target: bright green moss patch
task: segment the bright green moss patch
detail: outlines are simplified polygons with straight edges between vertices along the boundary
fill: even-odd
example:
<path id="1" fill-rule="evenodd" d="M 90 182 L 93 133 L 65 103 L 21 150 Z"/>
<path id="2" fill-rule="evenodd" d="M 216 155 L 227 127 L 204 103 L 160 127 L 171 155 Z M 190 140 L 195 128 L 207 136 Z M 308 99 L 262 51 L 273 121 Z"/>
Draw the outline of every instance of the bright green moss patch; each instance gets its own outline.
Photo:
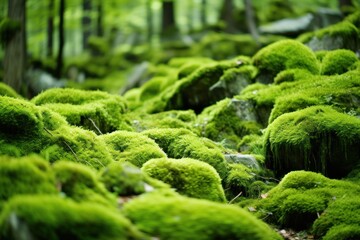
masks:
<path id="1" fill-rule="evenodd" d="M 216 169 L 221 178 L 225 177 L 227 173 L 227 166 L 226 161 L 222 153 L 221 148 L 214 143 L 209 140 L 204 138 L 200 138 L 190 131 L 185 129 L 172 129 L 168 128 L 166 129 L 151 129 L 143 132 L 144 135 L 154 140 L 163 150 L 169 158 L 191 158 L 205 162 L 209 164 Z"/>
<path id="2" fill-rule="evenodd" d="M 273 81 L 273 77 L 277 74 L 283 70 L 296 68 L 299 69 L 304 69 L 314 74 L 318 74 L 320 69 L 319 68 L 319 64 L 314 53 L 307 47 L 301 43 L 297 41 L 293 40 L 281 40 L 261 49 L 256 54 L 253 58 L 253 64 L 259 68 L 259 75 L 257 78 L 258 81 L 267 83 Z"/>
<path id="3" fill-rule="evenodd" d="M 99 136 L 98 138 L 106 143 L 111 154 L 114 160 L 119 161 L 126 161 L 130 162 L 136 166 L 141 167 L 144 163 L 153 158 L 157 158 L 166 157 L 166 155 L 162 149 L 156 144 L 154 140 L 140 133 L 124 131 L 116 131 L 112 133 Z"/>
<path id="4" fill-rule="evenodd" d="M 299 69 L 293 68 L 294 69 L 290 69 L 284 70 L 278 73 L 274 79 L 274 83 L 279 84 L 283 82 L 291 82 L 300 80 L 310 78 L 313 76 L 308 70 L 303 69 Z"/>
<path id="5" fill-rule="evenodd" d="M 338 225 L 331 228 L 322 239 L 325 240 L 339 240 L 360 239 L 360 228 L 359 224 L 355 224 L 347 225 L 343 224 L 345 225 Z"/>
<path id="6" fill-rule="evenodd" d="M 161 158 L 151 160 L 144 164 L 142 170 L 150 176 L 168 184 L 178 192 L 189 197 L 204 199 L 221 202 L 225 202 L 225 197 L 223 189 L 221 185 L 221 180 L 216 170 L 207 163 L 188 158 L 178 159 L 173 159 Z"/>
<path id="7" fill-rule="evenodd" d="M 254 175 L 253 175 L 251 170 L 242 164 L 230 164 L 230 168 L 228 176 L 226 177 L 224 185 L 225 185 L 226 193 L 229 200 L 233 199 L 235 197 L 239 194 L 241 193 L 242 196 L 248 196 L 248 192 L 250 184 L 255 181 Z"/>
<path id="8" fill-rule="evenodd" d="M 12 199 L 5 207 L 0 216 L 0 235 L 2 239 L 19 239 L 21 235 L 27 239 L 37 239 L 41 240 L 50 239 L 74 239 L 83 240 L 132 239 L 146 239 L 146 237 L 141 233 L 125 218 L 119 213 L 96 204 L 79 204 L 58 197 L 46 196 L 27 196 Z"/>
<path id="9" fill-rule="evenodd" d="M 357 144 L 360 140 L 360 120 L 355 117 L 340 113 L 327 106 L 316 106 L 290 113 L 282 115 L 269 125 L 265 134 L 265 138 L 266 166 L 274 171 L 277 176 L 281 176 L 291 171 L 303 169 L 322 173 L 327 176 L 331 177 L 340 178 L 346 176 L 359 162 L 359 158 L 360 150 Z"/>
<path id="10" fill-rule="evenodd" d="M 126 102 L 120 96 L 112 95 L 99 91 L 87 91 L 75 89 L 58 89 L 50 89 L 40 94 L 32 99 L 32 102 L 37 105 L 42 105 L 64 116 L 69 123 L 73 125 L 80 126 L 98 133 L 106 133 L 120 129 L 121 126 L 126 128 L 126 120 L 121 115 L 126 112 L 127 108 Z"/>
<path id="11" fill-rule="evenodd" d="M 57 193 L 54 174 L 53 174 L 49 165 L 46 161 L 35 155 L 19 158 L 15 158 L 4 156 L 0 156 L 0 210 L 4 202 L 16 195 L 31 194 L 53 194 Z"/>
<path id="12" fill-rule="evenodd" d="M 152 191 L 157 188 L 168 188 L 168 186 L 160 181 L 152 178 L 142 172 L 141 169 L 135 166 L 128 162 L 115 162 L 110 164 L 105 168 L 101 171 L 100 178 L 101 182 L 103 182 L 108 191 L 114 193 L 118 196 L 127 196 L 138 195 L 143 193 Z"/>
<path id="13" fill-rule="evenodd" d="M 1 82 L 0 83 L 0 96 L 5 96 L 17 98 L 21 98 L 21 96 L 16 93 L 16 91 L 6 84 Z"/>
<path id="14" fill-rule="evenodd" d="M 349 50 L 343 49 L 338 49 L 340 50 L 336 50 L 328 52 L 323 59 L 322 64 L 321 73 L 324 75 L 330 75 L 341 74 L 346 72 L 351 69 L 354 64 L 359 61 L 355 53 Z"/>
<path id="15" fill-rule="evenodd" d="M 164 239 L 196 239 L 200 240 L 204 239 L 249 239 L 253 240 L 262 239 L 280 239 L 282 238 L 278 235 L 265 224 L 253 216 L 242 209 L 235 206 L 221 204 L 208 201 L 188 198 L 178 196 L 170 197 L 165 197 L 158 194 L 150 194 L 139 197 L 125 205 L 124 210 L 125 215 L 142 231 L 151 236 L 155 236 Z"/>

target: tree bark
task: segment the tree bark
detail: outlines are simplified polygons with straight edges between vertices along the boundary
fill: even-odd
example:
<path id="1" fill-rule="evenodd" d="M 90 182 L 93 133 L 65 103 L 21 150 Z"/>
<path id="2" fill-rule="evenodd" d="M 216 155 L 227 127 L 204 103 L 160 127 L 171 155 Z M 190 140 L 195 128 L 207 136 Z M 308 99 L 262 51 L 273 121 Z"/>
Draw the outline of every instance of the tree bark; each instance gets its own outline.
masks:
<path id="1" fill-rule="evenodd" d="M 5 49 L 4 64 L 4 82 L 10 86 L 19 93 L 21 92 L 22 85 L 24 81 L 24 78 L 26 66 L 26 0 L 8 0 L 8 16 L 11 20 L 20 22 L 20 28 L 14 35 L 6 45 Z"/>
<path id="2" fill-rule="evenodd" d="M 235 6 L 233 0 L 224 0 L 224 3 L 222 7 L 220 18 L 225 24 L 225 31 L 231 33 L 237 32 L 236 31 L 236 30 L 234 18 L 234 12 Z"/>
<path id="3" fill-rule="evenodd" d="M 60 0 L 59 15 L 59 46 L 57 58 L 57 63 L 56 76 L 57 78 L 61 78 L 63 65 L 63 51 L 65 43 L 65 39 L 64 22 L 65 3 L 65 0 Z"/>
<path id="4" fill-rule="evenodd" d="M 152 0 L 147 0 L 146 3 L 146 9 L 147 27 L 147 40 L 150 44 L 152 42 L 153 30 L 153 19 L 152 4 Z"/>
<path id="5" fill-rule="evenodd" d="M 47 28 L 47 57 L 52 57 L 53 55 L 53 45 L 54 41 L 53 41 L 54 23 L 54 0 L 49 0 L 48 11 Z"/>
<path id="6" fill-rule="evenodd" d="M 172 0 L 164 0 L 162 4 L 162 29 L 161 33 L 163 37 L 165 37 L 173 35 L 176 33 L 175 11 L 174 6 L 174 1 Z"/>
<path id="7" fill-rule="evenodd" d="M 259 34 L 257 30 L 255 19 L 253 11 L 252 0 L 244 0 L 245 9 L 246 17 L 246 22 L 250 33 L 258 45 L 260 44 L 259 39 Z"/>
<path id="8" fill-rule="evenodd" d="M 88 45 L 88 39 L 91 35 L 92 34 L 91 27 L 91 15 L 90 17 L 92 7 L 91 0 L 83 0 L 83 15 L 82 19 L 83 39 L 83 49 L 87 49 Z"/>
<path id="9" fill-rule="evenodd" d="M 207 25 L 207 0 L 202 0 L 201 3 L 200 17 L 202 26 L 204 29 Z"/>
<path id="10" fill-rule="evenodd" d="M 98 13 L 97 17 L 96 32 L 97 36 L 102 37 L 104 35 L 103 24 L 103 4 L 102 0 L 100 0 L 98 1 L 97 10 Z"/>

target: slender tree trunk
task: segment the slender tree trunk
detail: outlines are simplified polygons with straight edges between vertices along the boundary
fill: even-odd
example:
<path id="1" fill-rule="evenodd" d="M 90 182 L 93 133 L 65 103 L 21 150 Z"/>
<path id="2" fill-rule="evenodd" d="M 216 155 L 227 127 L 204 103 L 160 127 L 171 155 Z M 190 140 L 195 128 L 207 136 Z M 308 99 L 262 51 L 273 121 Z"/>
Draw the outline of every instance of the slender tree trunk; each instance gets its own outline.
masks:
<path id="1" fill-rule="evenodd" d="M 354 7 L 352 0 L 338 0 L 338 5 L 340 10 L 345 16 L 349 14 Z"/>
<path id="2" fill-rule="evenodd" d="M 172 0 L 164 0 L 162 4 L 162 36 L 165 37 L 173 35 L 176 33 L 175 11 L 174 6 L 174 1 Z"/>
<path id="3" fill-rule="evenodd" d="M 260 44 L 259 39 L 259 34 L 257 30 L 255 19 L 253 11 L 252 0 L 244 0 L 245 9 L 246 15 L 246 22 L 250 33 L 258 45 Z"/>
<path id="4" fill-rule="evenodd" d="M 188 13 L 187 16 L 188 30 L 190 33 L 194 31 L 195 27 L 194 24 L 195 20 L 194 22 L 194 0 L 188 0 L 190 1 L 189 8 L 187 12 Z"/>
<path id="5" fill-rule="evenodd" d="M 48 15 L 47 26 L 47 53 L 46 53 L 48 57 L 52 57 L 53 55 L 53 45 L 54 41 L 53 41 L 54 23 L 54 0 L 49 0 L 48 11 L 49 17 Z"/>
<path id="6" fill-rule="evenodd" d="M 153 30 L 153 19 L 152 4 L 152 0 L 147 0 L 146 3 L 146 9 L 147 27 L 147 40 L 150 44 L 152 42 Z"/>
<path id="7" fill-rule="evenodd" d="M 101 0 L 99 0 L 97 6 L 97 13 L 98 11 L 96 26 L 96 32 L 97 36 L 102 37 L 104 35 L 103 24 L 103 1 Z"/>
<path id="8" fill-rule="evenodd" d="M 207 25 L 207 0 L 202 0 L 201 3 L 200 19 L 201 21 L 202 26 L 204 29 Z"/>
<path id="9" fill-rule="evenodd" d="M 19 93 L 21 92 L 21 88 L 24 81 L 24 78 L 26 66 L 26 0 L 8 0 L 8 17 L 12 20 L 20 22 L 20 28 L 14 35 L 6 45 L 5 49 L 4 64 L 4 82 L 10 86 Z"/>
<path id="10" fill-rule="evenodd" d="M 234 12 L 235 6 L 233 0 L 224 0 L 224 3 L 222 7 L 220 19 L 225 23 L 225 31 L 230 33 L 234 33 L 236 30 L 234 18 Z"/>
<path id="11" fill-rule="evenodd" d="M 59 15 L 59 47 L 58 51 L 57 62 L 56 77 L 59 78 L 60 78 L 62 74 L 63 62 L 63 51 L 65 43 L 65 39 L 64 22 L 65 3 L 65 0 L 60 0 Z"/>
<path id="12" fill-rule="evenodd" d="M 83 38 L 83 49 L 87 49 L 88 43 L 88 39 L 91 35 L 91 15 L 90 17 L 92 7 L 91 0 L 83 0 L 83 15 L 82 20 Z"/>

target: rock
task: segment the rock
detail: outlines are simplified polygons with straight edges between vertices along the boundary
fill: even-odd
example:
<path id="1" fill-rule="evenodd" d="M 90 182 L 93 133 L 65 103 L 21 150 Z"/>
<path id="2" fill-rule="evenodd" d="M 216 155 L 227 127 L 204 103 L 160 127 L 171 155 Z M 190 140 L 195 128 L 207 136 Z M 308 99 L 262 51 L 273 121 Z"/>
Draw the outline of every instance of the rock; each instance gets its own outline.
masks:
<path id="1" fill-rule="evenodd" d="M 245 154 L 238 153 L 236 154 L 226 154 L 224 155 L 226 160 L 230 163 L 233 163 L 242 164 L 251 169 L 259 170 L 260 168 L 259 164 L 253 155 Z"/>

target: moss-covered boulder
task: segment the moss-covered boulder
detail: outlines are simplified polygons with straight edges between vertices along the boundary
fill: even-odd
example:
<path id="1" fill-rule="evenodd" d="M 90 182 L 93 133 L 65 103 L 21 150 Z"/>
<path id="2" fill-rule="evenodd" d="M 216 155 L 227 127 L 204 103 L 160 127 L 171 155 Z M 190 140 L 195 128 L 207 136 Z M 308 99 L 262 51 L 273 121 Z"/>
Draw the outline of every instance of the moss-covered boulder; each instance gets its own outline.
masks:
<path id="1" fill-rule="evenodd" d="M 137 195 L 157 189 L 169 188 L 169 186 L 160 181 L 159 181 L 148 176 L 148 175 L 141 171 L 141 169 L 128 162 L 115 162 L 110 164 L 100 172 L 100 180 L 105 186 L 107 190 L 119 196 L 130 196 Z"/>
<path id="2" fill-rule="evenodd" d="M 48 162 L 35 155 L 20 158 L 16 158 L 5 156 L 0 157 L 0 209 L 7 200 L 16 195 L 33 194 L 55 194 L 58 192 L 56 186 L 55 177 Z"/>
<path id="3" fill-rule="evenodd" d="M 80 126 L 90 130 L 92 130 L 98 134 L 110 132 L 124 128 L 129 129 L 123 115 L 126 111 L 127 107 L 125 100 L 119 96 L 113 95 L 99 91 L 89 91 L 74 89 L 69 89 L 55 88 L 43 92 L 32 99 L 33 103 L 39 106 L 44 106 L 64 116 L 71 125 Z"/>
<path id="4" fill-rule="evenodd" d="M 327 106 L 314 106 L 291 113 L 283 114 L 268 126 L 265 135 L 266 166 L 274 171 L 277 176 L 281 176 L 291 171 L 304 169 L 311 171 L 320 172 L 327 176 L 334 178 L 340 178 L 346 176 L 359 162 L 360 149 L 357 144 L 360 140 L 360 122 L 359 118 L 338 112 Z"/>
<path id="5" fill-rule="evenodd" d="M 149 175 L 149 176 L 162 181 L 168 184 L 178 192 L 189 197 L 204 199 L 221 202 L 225 201 L 224 191 L 221 185 L 221 180 L 215 169 L 207 163 L 188 158 L 176 159 L 161 158 L 159 159 L 153 159 L 144 164 L 141 170 Z"/>
<path id="6" fill-rule="evenodd" d="M 154 193 L 139 197 L 125 205 L 124 210 L 125 215 L 142 231 L 151 236 L 155 236 L 164 239 L 238 239 L 282 239 L 271 228 L 242 209 L 235 206 L 221 204 L 205 200 L 194 199 L 177 196 L 163 196 Z"/>
<path id="7" fill-rule="evenodd" d="M 0 83 L 0 96 L 7 96 L 17 98 L 21 98 L 21 96 L 17 93 L 16 92 L 16 91 L 6 84 L 1 82 Z"/>
<path id="8" fill-rule="evenodd" d="M 269 83 L 273 82 L 273 78 L 280 72 L 287 69 L 304 69 L 308 71 L 313 74 L 318 74 L 320 71 L 320 67 L 315 55 L 308 47 L 297 41 L 293 40 L 281 40 L 259 50 L 253 57 L 253 64 L 259 69 L 259 73 L 256 79 L 259 82 L 265 83 Z"/>
<path id="9" fill-rule="evenodd" d="M 222 179 L 226 176 L 228 170 L 226 161 L 222 152 L 221 148 L 211 141 L 207 139 L 199 137 L 190 131 L 185 129 L 175 129 L 166 128 L 162 129 L 153 129 L 147 130 L 142 133 L 155 141 L 163 150 L 169 158 L 173 158 L 177 159 L 182 158 L 191 158 L 205 162 L 209 164 L 214 167 Z"/>
<path id="10" fill-rule="evenodd" d="M 341 74 L 346 72 L 353 68 L 358 61 L 359 63 L 359 60 L 354 52 L 351 51 L 346 49 L 340 49 L 336 50 L 326 53 L 322 61 L 321 74 L 326 75 L 330 75 Z"/>
<path id="11" fill-rule="evenodd" d="M 249 196 L 249 188 L 251 184 L 251 183 L 255 181 L 255 175 L 252 171 L 252 170 L 242 164 L 240 164 L 232 163 L 231 165 L 230 163 L 230 168 L 229 173 L 224 182 L 225 187 L 226 191 L 227 197 L 231 200 L 241 195 L 244 196 Z"/>
<path id="12" fill-rule="evenodd" d="M 114 160 L 124 162 L 122 161 L 127 161 L 133 164 L 138 167 L 141 167 L 144 163 L 153 158 L 157 158 L 166 157 L 166 155 L 162 149 L 158 146 L 154 140 L 140 133 L 135 132 L 121 131 L 116 131 L 111 133 L 99 136 L 98 138 L 106 143 L 108 147 L 109 151 L 112 156 Z"/>
<path id="13" fill-rule="evenodd" d="M 4 208 L 0 216 L 0 235 L 2 239 L 37 239 L 42 240 L 49 239 L 53 240 L 64 239 L 88 240 L 127 239 L 146 239 L 146 236 L 140 232 L 124 217 L 114 209 L 109 209 L 97 204 L 78 203 L 58 197 L 52 196 L 24 196 L 15 198 L 8 202 Z"/>

